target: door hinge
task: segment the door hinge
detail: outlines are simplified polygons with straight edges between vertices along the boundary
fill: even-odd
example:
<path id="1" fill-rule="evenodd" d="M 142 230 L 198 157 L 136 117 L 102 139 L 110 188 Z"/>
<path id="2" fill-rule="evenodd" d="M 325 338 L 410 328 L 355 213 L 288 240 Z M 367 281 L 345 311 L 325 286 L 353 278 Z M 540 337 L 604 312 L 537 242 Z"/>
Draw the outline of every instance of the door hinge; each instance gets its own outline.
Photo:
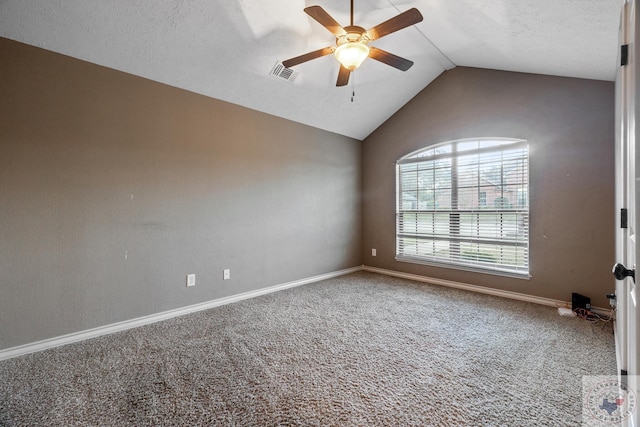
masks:
<path id="1" fill-rule="evenodd" d="M 620 228 L 625 229 L 629 228 L 628 227 L 628 211 L 626 208 L 622 208 L 620 212 Z"/>
<path id="2" fill-rule="evenodd" d="M 621 61 L 621 66 L 625 66 L 628 65 L 628 49 L 629 45 L 627 44 L 623 44 L 625 45 L 621 45 L 621 57 L 620 55 Z"/>

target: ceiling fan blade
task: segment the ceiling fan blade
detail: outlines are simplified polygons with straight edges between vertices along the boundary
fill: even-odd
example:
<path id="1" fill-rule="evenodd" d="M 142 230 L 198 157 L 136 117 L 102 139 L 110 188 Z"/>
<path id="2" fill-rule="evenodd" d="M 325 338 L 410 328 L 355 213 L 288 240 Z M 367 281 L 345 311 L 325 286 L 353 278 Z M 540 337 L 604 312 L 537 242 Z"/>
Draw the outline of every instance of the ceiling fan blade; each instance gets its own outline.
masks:
<path id="1" fill-rule="evenodd" d="M 406 71 L 414 64 L 413 61 L 408 60 L 390 53 L 381 49 L 370 46 L 369 57 L 384 63 L 398 69 L 402 71 Z"/>
<path id="2" fill-rule="evenodd" d="M 334 49 L 333 47 L 328 47 L 321 49 L 298 56 L 284 61 L 282 63 L 286 68 L 290 68 L 296 65 L 318 58 L 333 53 Z"/>
<path id="3" fill-rule="evenodd" d="M 402 29 L 422 21 L 423 17 L 417 8 L 412 8 L 370 29 L 366 32 L 370 40 L 375 40 Z"/>
<path id="4" fill-rule="evenodd" d="M 311 6 L 304 9 L 305 12 L 328 30 L 333 34 L 337 36 L 341 36 L 347 34 L 343 27 L 328 14 L 324 9 L 319 6 Z"/>
<path id="5" fill-rule="evenodd" d="M 339 71 L 336 86 L 343 86 L 347 85 L 349 80 L 351 71 L 343 66 L 341 64 Z"/>

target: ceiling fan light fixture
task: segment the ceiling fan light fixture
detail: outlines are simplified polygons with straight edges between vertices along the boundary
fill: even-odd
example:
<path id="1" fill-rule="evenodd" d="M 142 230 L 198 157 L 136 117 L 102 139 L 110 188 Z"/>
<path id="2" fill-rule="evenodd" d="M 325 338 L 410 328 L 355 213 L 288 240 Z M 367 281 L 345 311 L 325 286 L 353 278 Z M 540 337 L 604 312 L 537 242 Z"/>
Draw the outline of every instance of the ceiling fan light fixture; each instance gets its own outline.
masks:
<path id="1" fill-rule="evenodd" d="M 359 67 L 368 56 L 370 51 L 367 45 L 358 41 L 349 41 L 351 42 L 346 42 L 337 47 L 334 54 L 338 61 L 346 68 L 351 71 L 352 71 Z"/>

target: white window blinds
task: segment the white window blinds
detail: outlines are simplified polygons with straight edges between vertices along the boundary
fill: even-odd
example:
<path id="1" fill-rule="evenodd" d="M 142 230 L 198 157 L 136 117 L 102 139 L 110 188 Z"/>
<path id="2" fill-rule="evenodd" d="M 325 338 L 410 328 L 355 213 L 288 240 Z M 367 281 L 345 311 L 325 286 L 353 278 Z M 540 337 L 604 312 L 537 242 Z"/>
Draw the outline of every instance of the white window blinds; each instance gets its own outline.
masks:
<path id="1" fill-rule="evenodd" d="M 455 141 L 437 145 L 407 155 L 397 161 L 396 260 L 450 266 L 521 276 L 529 276 L 529 170 L 527 141 L 494 138 Z"/>

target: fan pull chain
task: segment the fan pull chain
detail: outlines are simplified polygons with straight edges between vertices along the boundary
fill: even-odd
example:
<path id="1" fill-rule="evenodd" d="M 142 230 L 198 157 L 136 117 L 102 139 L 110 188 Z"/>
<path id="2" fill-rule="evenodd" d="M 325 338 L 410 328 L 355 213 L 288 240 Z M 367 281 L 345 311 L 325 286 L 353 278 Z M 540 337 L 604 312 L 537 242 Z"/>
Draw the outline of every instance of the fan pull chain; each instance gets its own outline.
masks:
<path id="1" fill-rule="evenodd" d="M 351 77 L 352 93 L 351 100 L 352 104 L 354 102 L 355 92 L 355 86 L 354 79 L 355 81 L 354 73 L 352 73 Z"/>

